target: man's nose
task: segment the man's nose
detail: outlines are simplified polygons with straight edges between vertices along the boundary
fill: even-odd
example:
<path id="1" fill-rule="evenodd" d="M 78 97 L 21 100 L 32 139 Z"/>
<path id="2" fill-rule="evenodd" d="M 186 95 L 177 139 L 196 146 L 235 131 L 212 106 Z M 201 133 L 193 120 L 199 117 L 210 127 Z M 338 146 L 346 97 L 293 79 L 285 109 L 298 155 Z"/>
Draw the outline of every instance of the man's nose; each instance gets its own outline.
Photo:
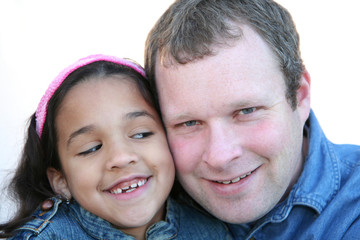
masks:
<path id="1" fill-rule="evenodd" d="M 239 133 L 236 132 L 228 123 L 220 121 L 209 125 L 207 136 L 207 140 L 205 142 L 205 146 L 203 154 L 203 159 L 207 164 L 216 169 L 223 169 L 227 168 L 229 163 L 238 158 L 241 157 L 243 149 L 242 148 Z"/>

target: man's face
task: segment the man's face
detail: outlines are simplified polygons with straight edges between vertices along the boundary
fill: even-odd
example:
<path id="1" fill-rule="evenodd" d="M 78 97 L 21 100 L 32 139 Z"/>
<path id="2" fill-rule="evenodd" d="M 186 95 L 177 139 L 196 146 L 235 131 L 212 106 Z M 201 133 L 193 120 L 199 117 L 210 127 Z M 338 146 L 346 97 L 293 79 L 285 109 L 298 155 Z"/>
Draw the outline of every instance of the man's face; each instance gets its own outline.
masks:
<path id="1" fill-rule="evenodd" d="M 157 63 L 156 70 L 157 84 L 161 109 L 176 167 L 179 180 L 187 192 L 208 211 L 222 220 L 233 223 L 242 223 L 257 220 L 268 212 L 285 196 L 302 171 L 302 145 L 303 139 L 302 130 L 309 113 L 309 79 L 306 73 L 301 79 L 301 86 L 297 93 L 299 103 L 296 111 L 291 108 L 285 96 L 286 88 L 283 75 L 273 53 L 265 42 L 252 29 L 243 26 L 244 37 L 229 47 L 216 48 L 215 55 L 182 65 L 178 64 L 165 67 Z"/>

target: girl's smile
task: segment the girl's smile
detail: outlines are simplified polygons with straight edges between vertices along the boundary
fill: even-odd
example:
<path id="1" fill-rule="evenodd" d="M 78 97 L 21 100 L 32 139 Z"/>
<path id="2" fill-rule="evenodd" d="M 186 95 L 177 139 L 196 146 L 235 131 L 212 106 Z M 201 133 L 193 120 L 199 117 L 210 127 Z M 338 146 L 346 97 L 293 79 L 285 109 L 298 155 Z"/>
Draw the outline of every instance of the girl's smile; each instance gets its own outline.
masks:
<path id="1" fill-rule="evenodd" d="M 141 187 L 147 183 L 148 179 L 149 178 L 145 178 L 141 177 L 142 178 L 137 178 L 133 180 L 125 182 L 120 182 L 122 183 L 117 184 L 113 187 L 106 191 L 108 191 L 113 194 L 129 193 Z"/>

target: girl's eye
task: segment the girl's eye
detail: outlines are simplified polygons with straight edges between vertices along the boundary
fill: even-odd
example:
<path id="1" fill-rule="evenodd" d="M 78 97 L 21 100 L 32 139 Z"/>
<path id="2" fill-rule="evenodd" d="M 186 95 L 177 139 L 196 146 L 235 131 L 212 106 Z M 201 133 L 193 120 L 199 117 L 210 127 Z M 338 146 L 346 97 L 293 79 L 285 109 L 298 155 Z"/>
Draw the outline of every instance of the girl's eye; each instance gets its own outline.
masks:
<path id="1" fill-rule="evenodd" d="M 239 114 L 244 115 L 250 114 L 256 111 L 256 107 L 250 107 L 252 108 L 247 108 L 240 110 Z"/>
<path id="2" fill-rule="evenodd" d="M 146 138 L 154 134 L 153 132 L 141 132 L 143 133 L 138 133 L 131 136 L 131 138 L 136 139 L 141 139 Z"/>
<path id="3" fill-rule="evenodd" d="M 187 127 L 189 127 L 197 125 L 199 123 L 195 120 L 191 120 L 191 121 L 184 122 L 183 125 Z"/>
<path id="4" fill-rule="evenodd" d="M 101 148 L 102 146 L 102 144 L 98 144 L 100 145 L 97 145 L 85 151 L 79 153 L 79 155 L 87 155 L 91 153 L 95 152 Z"/>

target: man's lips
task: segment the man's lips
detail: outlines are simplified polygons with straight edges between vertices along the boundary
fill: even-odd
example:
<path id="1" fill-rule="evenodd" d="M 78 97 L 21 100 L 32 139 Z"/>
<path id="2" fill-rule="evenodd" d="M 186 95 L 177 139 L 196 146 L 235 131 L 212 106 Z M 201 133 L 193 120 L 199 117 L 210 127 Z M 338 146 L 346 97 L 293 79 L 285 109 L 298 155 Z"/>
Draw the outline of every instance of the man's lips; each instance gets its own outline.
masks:
<path id="1" fill-rule="evenodd" d="M 259 167 L 255 169 L 239 176 L 234 178 L 230 180 L 219 181 L 215 180 L 212 182 L 214 182 L 227 185 L 232 183 L 236 183 L 243 179 L 247 177 L 257 170 Z"/>

